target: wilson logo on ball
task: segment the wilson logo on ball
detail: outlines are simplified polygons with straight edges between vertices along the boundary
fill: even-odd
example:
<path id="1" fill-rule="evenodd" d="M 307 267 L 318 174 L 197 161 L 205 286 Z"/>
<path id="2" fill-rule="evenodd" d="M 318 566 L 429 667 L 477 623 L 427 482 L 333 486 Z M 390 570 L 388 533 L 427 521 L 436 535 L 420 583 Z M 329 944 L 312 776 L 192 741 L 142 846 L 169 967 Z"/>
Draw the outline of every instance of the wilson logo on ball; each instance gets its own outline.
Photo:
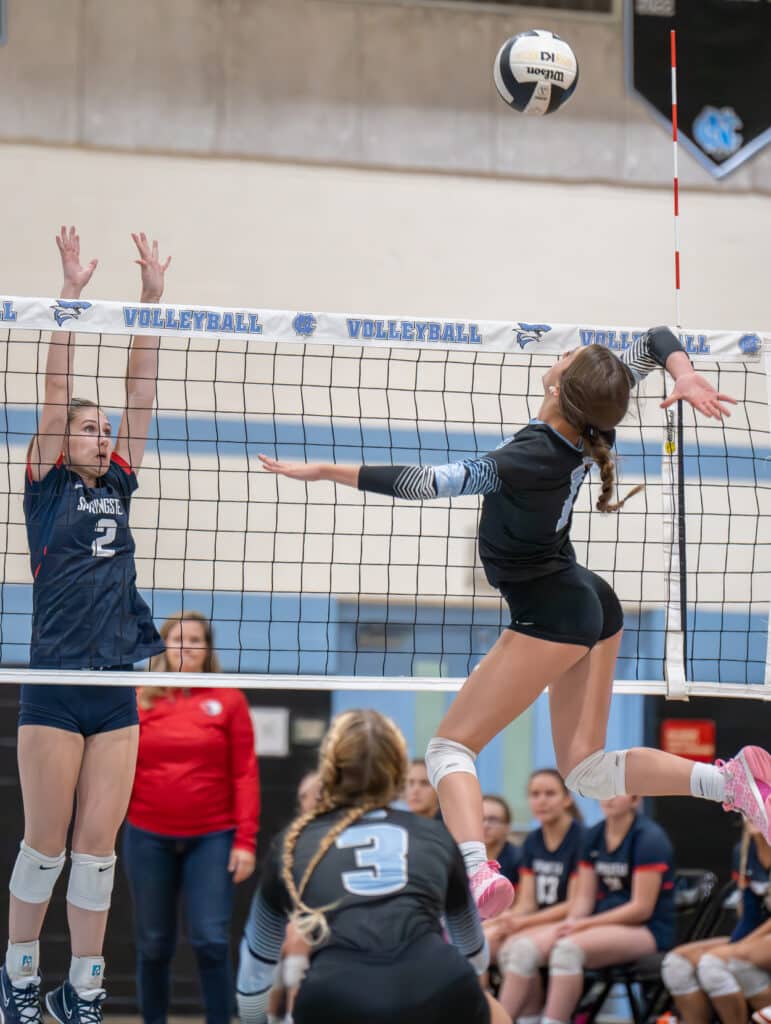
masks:
<path id="1" fill-rule="evenodd" d="M 573 94 L 578 80 L 578 63 L 570 46 L 558 36 L 546 30 L 532 30 L 517 35 L 506 41 L 497 54 L 493 68 L 495 85 L 502 99 L 512 108 L 525 114 L 539 116 L 554 112 Z"/>

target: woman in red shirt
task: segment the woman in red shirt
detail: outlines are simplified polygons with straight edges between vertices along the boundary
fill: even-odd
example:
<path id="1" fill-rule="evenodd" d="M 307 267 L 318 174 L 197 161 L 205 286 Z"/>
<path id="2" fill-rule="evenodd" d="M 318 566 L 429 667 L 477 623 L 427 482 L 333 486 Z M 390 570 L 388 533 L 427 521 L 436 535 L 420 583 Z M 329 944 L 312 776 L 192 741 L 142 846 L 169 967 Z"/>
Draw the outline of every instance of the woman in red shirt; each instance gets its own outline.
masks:
<path id="1" fill-rule="evenodd" d="M 254 869 L 259 806 L 259 791 L 253 732 L 247 701 L 239 689 L 189 689 L 171 686 L 139 689 L 140 738 L 137 768 L 123 839 L 124 863 L 134 901 L 139 1005 L 145 1024 L 165 1024 L 169 1005 L 171 961 L 175 950 L 179 899 L 183 898 L 190 942 L 197 960 L 207 1024 L 226 1024 L 230 1020 L 233 989 L 229 949 L 233 886 L 249 877 Z M 150 665 L 156 671 L 183 672 L 215 672 L 219 670 L 210 625 L 200 613 L 187 611 L 170 617 L 159 630 L 167 648 Z"/>

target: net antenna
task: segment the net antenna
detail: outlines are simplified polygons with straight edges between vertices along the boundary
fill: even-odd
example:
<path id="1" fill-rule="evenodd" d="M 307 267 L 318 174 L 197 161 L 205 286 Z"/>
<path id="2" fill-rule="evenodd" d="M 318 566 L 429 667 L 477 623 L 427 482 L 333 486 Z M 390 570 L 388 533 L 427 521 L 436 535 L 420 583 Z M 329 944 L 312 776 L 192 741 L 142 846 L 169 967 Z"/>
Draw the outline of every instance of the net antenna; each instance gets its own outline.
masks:
<path id="1" fill-rule="evenodd" d="M 687 539 L 686 532 L 684 473 L 682 464 L 683 454 L 683 415 L 682 400 L 665 410 L 664 441 L 662 461 L 662 509 L 664 520 L 664 561 L 668 592 L 666 620 L 666 652 L 665 673 L 668 699 L 687 699 L 686 662 L 687 599 L 685 553 Z M 672 104 L 674 245 L 675 306 L 677 331 L 681 330 L 679 211 L 677 88 L 676 31 L 672 29 L 670 35 L 671 96 Z M 668 379 L 663 372 L 665 398 Z"/>

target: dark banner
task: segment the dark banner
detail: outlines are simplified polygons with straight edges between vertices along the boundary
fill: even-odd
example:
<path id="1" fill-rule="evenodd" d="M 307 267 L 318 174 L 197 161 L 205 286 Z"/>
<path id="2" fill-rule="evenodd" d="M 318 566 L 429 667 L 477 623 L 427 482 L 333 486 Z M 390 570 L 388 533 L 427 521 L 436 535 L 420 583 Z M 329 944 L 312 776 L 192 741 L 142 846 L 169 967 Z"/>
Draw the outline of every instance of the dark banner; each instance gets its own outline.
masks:
<path id="1" fill-rule="evenodd" d="M 669 125 L 671 121 L 670 58 L 670 29 L 677 29 L 677 78 L 679 138 L 714 176 L 722 178 L 771 141 L 771 0 L 627 0 L 627 61 L 630 90 L 652 107 L 655 113 Z"/>

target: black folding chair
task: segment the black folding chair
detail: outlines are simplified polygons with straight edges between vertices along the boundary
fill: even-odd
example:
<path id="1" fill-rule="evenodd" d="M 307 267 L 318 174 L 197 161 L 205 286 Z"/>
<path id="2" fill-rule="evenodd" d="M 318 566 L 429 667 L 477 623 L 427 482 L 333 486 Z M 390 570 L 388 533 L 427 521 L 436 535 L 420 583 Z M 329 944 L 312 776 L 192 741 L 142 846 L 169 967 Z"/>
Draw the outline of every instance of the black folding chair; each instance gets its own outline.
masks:
<path id="1" fill-rule="evenodd" d="M 585 992 L 574 1016 L 584 1024 L 592 1024 L 614 985 L 623 984 L 631 1008 L 635 1024 L 642 1024 L 660 1014 L 666 1007 L 669 995 L 661 980 L 661 964 L 665 954 L 656 952 L 631 963 L 618 965 L 595 971 L 587 971 Z M 717 891 L 717 878 L 713 872 L 699 869 L 678 869 L 675 874 L 676 944 L 678 945 L 709 936 L 708 928 L 718 920 L 724 900 Z"/>

